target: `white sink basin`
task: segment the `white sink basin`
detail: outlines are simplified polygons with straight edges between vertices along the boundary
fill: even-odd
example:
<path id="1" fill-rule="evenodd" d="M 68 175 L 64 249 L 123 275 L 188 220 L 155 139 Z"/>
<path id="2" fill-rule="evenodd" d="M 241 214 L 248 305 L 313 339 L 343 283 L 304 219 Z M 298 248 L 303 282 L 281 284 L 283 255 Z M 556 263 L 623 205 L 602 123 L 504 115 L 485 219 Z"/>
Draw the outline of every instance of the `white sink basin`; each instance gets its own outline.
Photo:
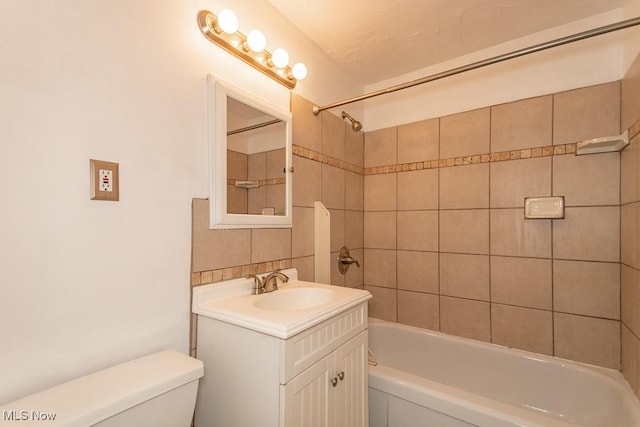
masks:
<path id="1" fill-rule="evenodd" d="M 286 311 L 307 309 L 327 303 L 333 299 L 335 292 L 332 290 L 324 288 L 307 288 L 302 288 L 282 289 L 265 294 L 252 302 L 257 307 L 264 310 L 281 310 Z"/>
<path id="2" fill-rule="evenodd" d="M 256 295 L 250 294 L 255 282 L 252 278 L 242 278 L 195 287 L 193 291 L 193 313 L 280 338 L 286 339 L 337 314 L 363 303 L 371 298 L 371 294 L 364 290 L 303 281 L 298 279 L 296 269 L 288 269 L 283 271 L 289 278 L 288 282 L 280 285 L 278 290 L 264 294 Z"/>

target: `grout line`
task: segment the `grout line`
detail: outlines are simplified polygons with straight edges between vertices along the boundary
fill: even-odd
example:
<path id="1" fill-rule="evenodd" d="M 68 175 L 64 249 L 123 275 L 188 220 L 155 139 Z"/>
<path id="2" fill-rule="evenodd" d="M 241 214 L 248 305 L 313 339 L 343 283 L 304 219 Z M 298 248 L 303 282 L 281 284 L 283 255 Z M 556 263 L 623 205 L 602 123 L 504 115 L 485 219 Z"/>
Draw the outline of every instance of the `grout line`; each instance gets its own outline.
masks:
<path id="1" fill-rule="evenodd" d="M 550 252 L 551 260 L 551 306 L 552 310 L 551 319 L 551 333 L 552 355 L 556 355 L 555 330 L 556 327 L 555 322 L 555 315 L 554 294 L 555 290 L 554 277 L 554 253 L 553 249 L 554 245 L 554 222 L 552 219 L 550 222 Z M 551 145 L 555 143 L 554 131 L 555 127 L 555 112 L 556 94 L 553 94 L 551 100 Z M 550 195 L 554 196 L 554 162 L 551 158 L 550 173 Z M 566 210 L 564 215 L 566 218 Z"/>
<path id="2" fill-rule="evenodd" d="M 493 329 L 492 308 L 493 301 L 492 290 L 492 271 L 491 262 L 492 258 L 491 237 L 491 175 L 493 166 L 490 164 L 488 168 L 488 201 L 487 203 L 489 207 L 488 218 L 488 249 L 487 247 L 488 255 L 488 283 L 489 287 L 488 291 L 489 297 L 489 342 L 494 343 Z M 494 108 L 493 105 L 489 110 L 489 152 L 492 152 L 492 124 Z"/>

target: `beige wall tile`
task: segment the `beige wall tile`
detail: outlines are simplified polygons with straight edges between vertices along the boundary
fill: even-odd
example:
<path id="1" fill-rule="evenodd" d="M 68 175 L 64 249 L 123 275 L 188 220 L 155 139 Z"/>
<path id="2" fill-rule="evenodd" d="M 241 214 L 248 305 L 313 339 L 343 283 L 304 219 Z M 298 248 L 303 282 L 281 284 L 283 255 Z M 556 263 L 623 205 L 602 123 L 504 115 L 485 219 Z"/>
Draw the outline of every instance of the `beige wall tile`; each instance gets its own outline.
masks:
<path id="1" fill-rule="evenodd" d="M 424 292 L 437 294 L 439 292 L 438 279 L 438 253 L 434 252 L 402 251 L 397 251 L 397 281 L 398 289 L 407 290 L 418 292 Z"/>
<path id="2" fill-rule="evenodd" d="M 628 203 L 638 201 L 638 144 L 640 144 L 640 138 L 636 137 L 631 140 L 630 145 L 625 148 L 620 154 L 620 163 L 621 203 Z"/>
<path id="3" fill-rule="evenodd" d="M 253 229 L 251 232 L 251 263 L 258 263 L 267 261 L 291 258 L 292 234 L 291 229 Z"/>
<path id="4" fill-rule="evenodd" d="M 364 163 L 365 167 L 369 167 L 389 165 L 397 163 L 397 128 L 393 127 L 365 133 L 364 143 Z"/>
<path id="5" fill-rule="evenodd" d="M 477 209 L 475 210 L 440 210 L 439 226 L 440 236 L 440 245 L 439 250 L 442 252 L 447 252 L 477 254 L 488 254 L 489 250 L 489 210 L 485 209 Z"/>
<path id="6" fill-rule="evenodd" d="M 396 250 L 364 249 L 364 262 L 366 266 L 364 269 L 364 284 L 368 286 L 372 286 L 396 288 Z"/>
<path id="7" fill-rule="evenodd" d="M 398 291 L 398 322 L 404 324 L 434 330 L 439 330 L 439 303 L 437 295 L 428 294 L 405 291 Z"/>
<path id="8" fill-rule="evenodd" d="M 345 171 L 346 170 L 324 164 L 322 166 L 322 201 L 327 208 L 340 209 L 344 209 L 345 205 L 345 192 L 346 190 Z"/>
<path id="9" fill-rule="evenodd" d="M 364 249 L 351 249 L 350 253 L 352 257 L 359 261 L 360 267 L 353 263 L 348 270 L 344 278 L 345 286 L 353 288 L 362 288 L 364 283 Z"/>
<path id="10" fill-rule="evenodd" d="M 637 212 L 638 204 L 634 203 L 621 206 L 621 222 L 620 226 L 621 244 L 621 262 L 632 267 L 636 268 L 640 267 L 638 264 L 638 233 Z"/>
<path id="11" fill-rule="evenodd" d="M 398 163 L 410 163 L 419 161 L 432 160 L 438 159 L 439 151 L 439 119 L 431 119 L 400 126 L 398 128 Z"/>
<path id="12" fill-rule="evenodd" d="M 364 213 L 356 211 L 345 211 L 345 246 L 351 249 L 364 247 Z"/>
<path id="13" fill-rule="evenodd" d="M 291 100 L 292 104 L 292 113 L 293 117 L 292 136 L 294 144 L 311 149 L 317 152 L 321 152 L 321 119 L 313 114 L 312 110 L 313 104 L 301 96 L 292 92 Z"/>
<path id="14" fill-rule="evenodd" d="M 337 262 L 332 262 L 330 266 L 331 270 L 331 284 L 335 286 L 344 286 L 345 282 L 345 276 L 340 273 L 338 267 Z M 339 252 L 330 252 L 330 259 L 337 260 Z"/>
<path id="15" fill-rule="evenodd" d="M 248 167 L 247 176 L 249 180 L 263 180 L 267 178 L 267 156 L 265 151 L 260 153 L 255 153 L 248 156 Z"/>
<path id="16" fill-rule="evenodd" d="M 554 308 L 558 311 L 575 314 L 616 319 L 620 319 L 620 266 L 616 263 L 586 262 L 554 260 L 553 265 Z"/>
<path id="17" fill-rule="evenodd" d="M 635 165 L 636 171 L 636 180 L 635 184 L 636 192 L 636 198 L 632 201 L 636 201 L 640 200 L 640 134 L 638 134 L 634 139 L 633 137 L 636 155 L 635 157 L 636 159 Z M 639 392 L 640 390 L 640 384 L 639 386 Z M 633 187 L 633 184 L 630 185 Z M 623 178 L 621 175 L 621 179 Z M 640 359 L 639 362 L 640 364 Z M 639 377 L 640 379 L 640 374 Z"/>
<path id="18" fill-rule="evenodd" d="M 497 152 L 525 149 L 551 145 L 552 129 L 552 105 L 553 99 L 550 95 L 513 102 L 492 107 L 491 112 L 491 152 Z"/>
<path id="19" fill-rule="evenodd" d="M 548 355 L 552 355 L 553 349 L 553 329 L 552 312 L 541 310 L 497 304 L 491 304 L 492 342 L 498 344 Z"/>
<path id="20" fill-rule="evenodd" d="M 298 279 L 305 281 L 315 281 L 315 256 L 307 256 L 309 257 L 293 258 L 292 263 L 293 268 L 297 269 L 298 273 Z"/>
<path id="21" fill-rule="evenodd" d="M 584 208 L 565 208 L 565 220 L 555 221 L 553 231 L 553 248 L 554 258 L 580 260 L 618 262 L 620 250 L 620 207 L 588 207 Z"/>
<path id="22" fill-rule="evenodd" d="M 245 154 L 230 150 L 227 150 L 227 177 L 233 179 L 245 180 L 247 177 L 248 159 L 246 154 Z"/>
<path id="23" fill-rule="evenodd" d="M 339 252 L 342 247 L 345 246 L 345 210 L 340 210 L 330 209 L 330 252 Z"/>
<path id="24" fill-rule="evenodd" d="M 584 206 L 615 205 L 619 204 L 620 196 L 620 153 L 607 153 L 605 154 L 579 156 L 569 155 L 553 157 L 553 195 L 565 196 L 565 206 Z"/>
<path id="25" fill-rule="evenodd" d="M 523 209 L 491 209 L 491 255 L 498 255 L 545 258 L 551 258 L 551 220 L 524 220 Z"/>
<path id="26" fill-rule="evenodd" d="M 490 304 L 487 302 L 441 296 L 440 299 L 440 329 L 442 332 L 473 339 L 487 342 L 491 342 L 490 313 Z"/>
<path id="27" fill-rule="evenodd" d="M 270 185 L 266 186 L 266 202 L 265 207 L 274 207 L 277 215 L 283 215 L 285 211 L 286 207 L 286 188 L 284 184 L 278 184 L 274 185 Z M 260 209 L 260 213 L 262 212 Z"/>
<path id="28" fill-rule="evenodd" d="M 444 117 L 440 119 L 440 157 L 441 159 L 479 154 L 484 154 L 489 152 L 490 148 L 490 108 L 483 108 Z"/>
<path id="29" fill-rule="evenodd" d="M 623 130 L 631 127 L 640 117 L 640 57 L 636 57 L 636 58 L 627 71 L 621 82 L 621 122 Z"/>
<path id="30" fill-rule="evenodd" d="M 273 150 L 266 152 L 266 177 L 269 179 L 285 177 L 284 169 L 286 168 L 286 150 L 283 148 L 279 149 Z"/>
<path id="31" fill-rule="evenodd" d="M 369 317 L 395 322 L 398 320 L 397 313 L 397 293 L 395 289 L 372 286 L 365 285 L 364 289 L 370 292 L 373 298 L 369 300 L 368 307 L 368 313 Z"/>
<path id="32" fill-rule="evenodd" d="M 314 255 L 314 208 L 298 207 L 294 207 L 293 210 L 292 246 L 292 256 L 295 258 Z"/>
<path id="33" fill-rule="evenodd" d="M 397 210 L 425 210 L 438 209 L 438 169 L 431 169 L 429 170 L 419 170 L 397 173 Z"/>
<path id="34" fill-rule="evenodd" d="M 267 206 L 267 190 L 265 186 L 261 186 L 263 187 L 249 189 L 247 199 L 247 209 L 249 214 L 261 214 L 263 208 Z"/>
<path id="35" fill-rule="evenodd" d="M 637 373 L 638 357 L 638 340 L 634 334 L 624 325 L 622 326 L 621 341 L 621 369 L 624 377 L 634 391 L 638 389 L 638 377 Z"/>
<path id="36" fill-rule="evenodd" d="M 193 199 L 192 209 L 193 213 L 192 219 L 193 229 L 192 243 L 193 247 L 192 271 L 197 272 L 247 264 L 251 263 L 251 230 L 209 230 L 209 201 L 205 199 Z"/>
<path id="37" fill-rule="evenodd" d="M 294 170 L 292 187 L 293 197 L 293 205 L 298 206 L 302 206 L 313 207 L 314 201 L 321 200 L 322 194 L 322 174 L 321 163 L 293 155 Z"/>
<path id="38" fill-rule="evenodd" d="M 392 249 L 396 249 L 396 212 L 364 212 L 364 248 Z"/>
<path id="39" fill-rule="evenodd" d="M 369 175 L 364 177 L 364 211 L 383 211 L 396 210 L 396 191 L 397 185 L 396 178 L 397 174 L 393 173 L 387 174 Z"/>
<path id="40" fill-rule="evenodd" d="M 524 199 L 528 197 L 551 196 L 551 168 L 552 162 L 551 157 L 541 157 L 528 159 L 491 163 L 490 203 L 492 208 L 505 208 L 524 207 Z"/>
<path id="41" fill-rule="evenodd" d="M 551 260 L 547 259 L 504 257 L 491 256 L 491 300 L 494 302 L 525 307 L 552 310 L 552 267 Z"/>
<path id="42" fill-rule="evenodd" d="M 354 132 L 347 126 L 346 135 L 346 143 L 345 152 L 346 162 L 360 167 L 364 166 L 364 132 Z"/>
<path id="43" fill-rule="evenodd" d="M 232 185 L 227 185 L 227 212 L 231 213 L 244 214 L 248 213 L 248 193 L 247 189 L 239 188 Z"/>
<path id="44" fill-rule="evenodd" d="M 346 125 L 343 120 L 327 111 L 320 113 L 320 119 L 322 123 L 321 140 L 322 153 L 329 156 L 342 160 L 346 159 L 345 151 Z"/>
<path id="45" fill-rule="evenodd" d="M 442 168 L 440 169 L 439 202 L 440 209 L 489 208 L 489 164 L 478 164 L 472 165 Z"/>
<path id="46" fill-rule="evenodd" d="M 620 133 L 620 81 L 563 92 L 554 95 L 553 141 L 554 145 L 578 142 L 583 140 L 606 136 L 612 136 Z"/>
<path id="47" fill-rule="evenodd" d="M 638 275 L 637 270 L 631 268 L 625 265 L 621 265 L 620 288 L 620 293 L 621 297 L 620 304 L 621 320 L 630 330 L 636 334 L 638 334 L 640 327 L 639 323 L 640 317 L 640 310 L 638 292 Z"/>
<path id="48" fill-rule="evenodd" d="M 466 298 L 477 300 L 489 301 L 490 290 L 489 279 L 489 257 L 485 255 L 474 255 L 460 254 L 440 253 L 440 293 L 443 295 Z"/>
<path id="49" fill-rule="evenodd" d="M 621 349 L 620 336 L 620 322 L 612 320 L 566 314 L 562 313 L 554 313 L 554 338 L 555 356 L 566 358 L 618 370 L 620 366 L 620 353 Z"/>
<path id="50" fill-rule="evenodd" d="M 349 171 L 345 171 L 345 208 L 351 210 L 362 211 L 364 208 L 364 178 L 362 175 Z"/>
<path id="51" fill-rule="evenodd" d="M 438 211 L 397 211 L 397 245 L 398 249 L 426 251 L 438 251 Z"/>

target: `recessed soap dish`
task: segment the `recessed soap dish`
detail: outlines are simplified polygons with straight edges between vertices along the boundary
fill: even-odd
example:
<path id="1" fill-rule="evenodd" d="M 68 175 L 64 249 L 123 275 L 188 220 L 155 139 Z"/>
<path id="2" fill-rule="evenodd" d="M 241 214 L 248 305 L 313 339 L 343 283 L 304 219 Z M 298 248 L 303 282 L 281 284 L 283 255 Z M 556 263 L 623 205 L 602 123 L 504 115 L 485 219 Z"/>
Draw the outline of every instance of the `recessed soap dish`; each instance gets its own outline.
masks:
<path id="1" fill-rule="evenodd" d="M 564 196 L 556 196 L 554 197 L 535 197 L 525 198 L 525 219 L 564 219 Z"/>
<path id="2" fill-rule="evenodd" d="M 237 187 L 246 189 L 257 188 L 260 186 L 259 181 L 236 180 L 235 180 L 234 184 L 236 188 Z"/>

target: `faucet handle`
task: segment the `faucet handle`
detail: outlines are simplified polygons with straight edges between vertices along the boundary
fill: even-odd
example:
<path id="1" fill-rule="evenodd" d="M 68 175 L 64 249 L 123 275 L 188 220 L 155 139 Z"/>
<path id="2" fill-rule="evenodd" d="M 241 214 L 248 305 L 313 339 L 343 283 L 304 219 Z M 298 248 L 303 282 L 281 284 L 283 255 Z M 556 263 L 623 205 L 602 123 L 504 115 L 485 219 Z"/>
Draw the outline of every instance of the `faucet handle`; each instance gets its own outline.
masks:
<path id="1" fill-rule="evenodd" d="M 254 280 L 254 285 L 252 288 L 252 294 L 255 295 L 259 294 L 264 292 L 265 288 L 265 284 L 262 279 L 258 276 L 254 274 L 250 274 L 245 276 L 245 278 L 253 278 Z"/>
<path id="2" fill-rule="evenodd" d="M 347 247 L 343 246 L 340 251 L 338 258 L 338 264 L 339 270 L 341 274 L 346 274 L 350 265 L 355 263 L 357 267 L 360 267 L 360 264 L 357 259 L 356 259 L 351 256 Z"/>

